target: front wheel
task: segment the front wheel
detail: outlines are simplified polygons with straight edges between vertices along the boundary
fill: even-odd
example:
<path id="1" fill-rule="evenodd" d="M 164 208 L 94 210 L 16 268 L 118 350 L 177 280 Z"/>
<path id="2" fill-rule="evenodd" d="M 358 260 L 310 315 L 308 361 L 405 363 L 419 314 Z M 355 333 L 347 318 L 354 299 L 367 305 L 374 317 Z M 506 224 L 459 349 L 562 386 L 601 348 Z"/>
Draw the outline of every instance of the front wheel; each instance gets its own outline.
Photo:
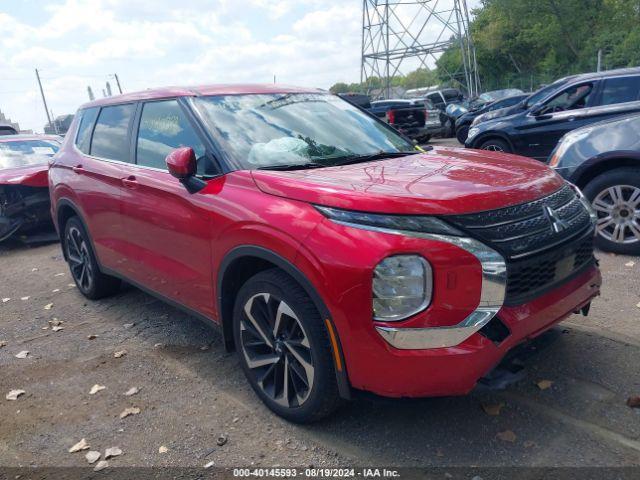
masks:
<path id="1" fill-rule="evenodd" d="M 121 283 L 119 279 L 103 274 L 100 270 L 87 232 L 78 217 L 72 217 L 66 222 L 63 247 L 65 251 L 65 255 L 73 278 L 77 287 L 84 296 L 93 300 L 99 299 L 117 293 Z"/>
<path id="2" fill-rule="evenodd" d="M 489 139 L 482 143 L 480 147 L 481 150 L 484 150 L 505 153 L 511 153 L 511 149 L 508 144 L 504 140 L 498 139 Z"/>
<path id="3" fill-rule="evenodd" d="M 598 216 L 596 228 L 596 243 L 601 249 L 621 254 L 640 255 L 640 174 L 637 170 L 629 168 L 620 168 L 603 173 L 588 183 L 584 190 L 584 194 L 591 202 Z"/>
<path id="4" fill-rule="evenodd" d="M 234 308 L 233 325 L 235 345 L 244 372 L 254 391 L 271 410 L 288 420 L 298 423 L 308 423 L 321 419 L 334 411 L 340 402 L 329 338 L 320 316 L 314 304 L 300 285 L 285 273 L 276 268 L 259 273 L 247 281 L 238 294 Z"/>
<path id="5" fill-rule="evenodd" d="M 469 128 L 469 126 L 465 125 L 466 126 L 462 126 L 456 130 L 456 137 L 459 142 L 463 145 L 464 145 L 468 136 Z"/>

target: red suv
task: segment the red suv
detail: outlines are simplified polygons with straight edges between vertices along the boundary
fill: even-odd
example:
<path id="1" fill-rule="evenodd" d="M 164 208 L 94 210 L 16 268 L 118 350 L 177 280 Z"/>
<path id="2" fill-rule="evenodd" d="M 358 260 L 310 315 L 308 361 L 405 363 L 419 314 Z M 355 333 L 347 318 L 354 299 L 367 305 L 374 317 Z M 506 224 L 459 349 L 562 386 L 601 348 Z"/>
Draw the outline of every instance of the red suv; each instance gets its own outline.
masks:
<path id="1" fill-rule="evenodd" d="M 307 422 L 328 414 L 356 389 L 392 397 L 465 395 L 512 347 L 539 334 L 572 313 L 586 312 L 602 281 L 593 254 L 594 218 L 580 192 L 540 162 L 506 154 L 446 148 L 419 150 L 389 126 L 338 97 L 318 90 L 271 86 L 220 86 L 152 90 L 98 100 L 81 107 L 49 171 L 52 211 L 75 283 L 85 296 L 93 300 L 116 292 L 122 279 L 220 327 L 228 348 L 237 350 L 242 368 L 257 395 L 276 413 L 292 421 Z"/>

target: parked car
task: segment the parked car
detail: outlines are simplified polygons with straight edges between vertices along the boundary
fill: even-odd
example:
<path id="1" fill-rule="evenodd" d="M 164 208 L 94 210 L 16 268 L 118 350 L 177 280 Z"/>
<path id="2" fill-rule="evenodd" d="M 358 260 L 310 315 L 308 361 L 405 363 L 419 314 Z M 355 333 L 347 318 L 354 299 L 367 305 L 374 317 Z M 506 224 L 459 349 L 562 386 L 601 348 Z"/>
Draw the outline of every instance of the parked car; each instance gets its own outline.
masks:
<path id="1" fill-rule="evenodd" d="M 387 124 L 334 95 L 318 90 L 267 85 L 220 86 L 159 89 L 104 98 L 82 106 L 49 170 L 52 209 L 66 259 L 79 292 L 91 300 L 117 292 L 121 278 L 221 328 L 226 347 L 237 351 L 239 362 L 252 388 L 270 409 L 293 422 L 309 422 L 330 414 L 355 388 L 394 398 L 465 394 L 515 346 L 581 309 L 586 312 L 602 281 L 592 253 L 595 226 L 578 191 L 542 163 L 505 154 L 435 147 L 421 153 Z"/>
<path id="2" fill-rule="evenodd" d="M 446 88 L 434 91 L 425 95 L 424 98 L 432 103 L 440 112 L 440 121 L 443 127 L 442 136 L 446 137 L 450 137 L 454 135 L 454 124 L 446 113 L 446 109 L 448 105 L 463 102 L 465 98 L 464 94 L 457 88 Z"/>
<path id="3" fill-rule="evenodd" d="M 425 143 L 429 141 L 432 135 L 439 134 L 442 129 L 439 117 L 439 112 L 429 103 L 423 100 L 388 99 L 390 100 L 381 100 L 372 102 L 369 112 L 387 123 L 408 137 Z"/>
<path id="4" fill-rule="evenodd" d="M 518 112 L 508 116 L 484 122 L 470 129 L 465 145 L 470 148 L 475 148 L 519 154 L 545 161 L 562 136 L 569 131 L 610 118 L 632 113 L 640 112 L 640 67 L 585 74 L 563 78 L 537 92 L 521 104 L 522 109 Z"/>
<path id="5" fill-rule="evenodd" d="M 450 103 L 446 108 L 446 112 L 454 121 L 462 115 L 468 112 L 477 110 L 490 103 L 505 98 L 516 95 L 520 95 L 525 93 L 518 89 L 504 89 L 485 92 L 475 97 L 457 102 Z"/>
<path id="6" fill-rule="evenodd" d="M 8 135 L 0 137 L 0 242 L 5 240 L 17 233 L 26 233 L 46 225 L 51 225 L 50 204 L 49 199 L 47 173 L 49 160 L 58 150 L 60 146 L 59 137 L 28 135 Z"/>
<path id="7" fill-rule="evenodd" d="M 10 135 L 14 135 L 18 134 L 18 132 L 13 126 L 5 124 L 0 124 L 0 136 Z"/>
<path id="8" fill-rule="evenodd" d="M 596 229 L 597 233 L 596 244 L 603 249 L 622 254 L 640 255 L 640 115 L 634 115 L 612 120 L 575 130 L 564 136 L 552 154 L 549 163 L 564 178 L 584 189 L 584 194 L 592 204 L 598 216 Z"/>
<path id="9" fill-rule="evenodd" d="M 517 94 L 512 96 L 508 96 L 500 99 L 479 104 L 457 118 L 455 122 L 455 126 L 456 138 L 461 144 L 465 143 L 469 130 L 474 120 L 482 115 L 499 110 L 505 109 L 519 104 L 530 95 L 525 94 Z"/>
<path id="10" fill-rule="evenodd" d="M 338 96 L 347 101 L 361 108 L 366 109 L 371 109 L 371 100 L 369 96 L 365 94 L 351 93 L 339 93 Z"/>

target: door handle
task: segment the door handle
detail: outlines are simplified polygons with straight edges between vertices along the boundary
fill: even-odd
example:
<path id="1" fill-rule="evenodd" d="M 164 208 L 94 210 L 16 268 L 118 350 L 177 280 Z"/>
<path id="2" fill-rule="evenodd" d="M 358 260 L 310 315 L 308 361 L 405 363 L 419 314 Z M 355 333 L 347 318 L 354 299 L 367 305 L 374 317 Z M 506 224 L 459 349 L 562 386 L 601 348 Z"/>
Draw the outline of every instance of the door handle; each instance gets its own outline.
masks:
<path id="1" fill-rule="evenodd" d="M 80 164 L 73 167 L 72 168 L 72 169 L 75 173 L 80 174 L 84 173 L 85 171 L 82 165 Z"/>
<path id="2" fill-rule="evenodd" d="M 137 181 L 135 176 L 128 176 L 130 177 L 123 178 L 121 179 L 122 183 L 126 188 L 133 189 L 137 188 L 139 185 Z"/>
<path id="3" fill-rule="evenodd" d="M 569 117 L 568 117 L 567 121 L 572 122 L 576 120 L 576 117 L 575 116 L 571 116 Z"/>

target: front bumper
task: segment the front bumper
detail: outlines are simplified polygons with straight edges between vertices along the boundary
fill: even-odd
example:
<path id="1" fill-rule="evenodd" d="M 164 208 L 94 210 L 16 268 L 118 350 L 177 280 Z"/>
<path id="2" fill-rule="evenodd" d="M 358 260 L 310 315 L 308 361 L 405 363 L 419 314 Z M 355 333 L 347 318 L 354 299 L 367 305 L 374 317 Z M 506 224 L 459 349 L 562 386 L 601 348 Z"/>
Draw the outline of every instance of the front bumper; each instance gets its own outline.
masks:
<path id="1" fill-rule="evenodd" d="M 598 268 L 594 265 L 563 285 L 525 304 L 513 307 L 502 307 L 496 315 L 508 328 L 510 333 L 501 343 L 497 344 L 477 332 L 458 345 L 451 347 L 420 350 L 406 350 L 394 348 L 375 331 L 365 339 L 360 340 L 374 342 L 368 350 L 368 358 L 360 358 L 358 364 L 364 367 L 349 372 L 351 383 L 356 388 L 391 397 L 410 397 L 462 395 L 473 389 L 479 379 L 488 373 L 515 346 L 538 335 L 591 302 L 599 293 L 601 278 Z"/>

